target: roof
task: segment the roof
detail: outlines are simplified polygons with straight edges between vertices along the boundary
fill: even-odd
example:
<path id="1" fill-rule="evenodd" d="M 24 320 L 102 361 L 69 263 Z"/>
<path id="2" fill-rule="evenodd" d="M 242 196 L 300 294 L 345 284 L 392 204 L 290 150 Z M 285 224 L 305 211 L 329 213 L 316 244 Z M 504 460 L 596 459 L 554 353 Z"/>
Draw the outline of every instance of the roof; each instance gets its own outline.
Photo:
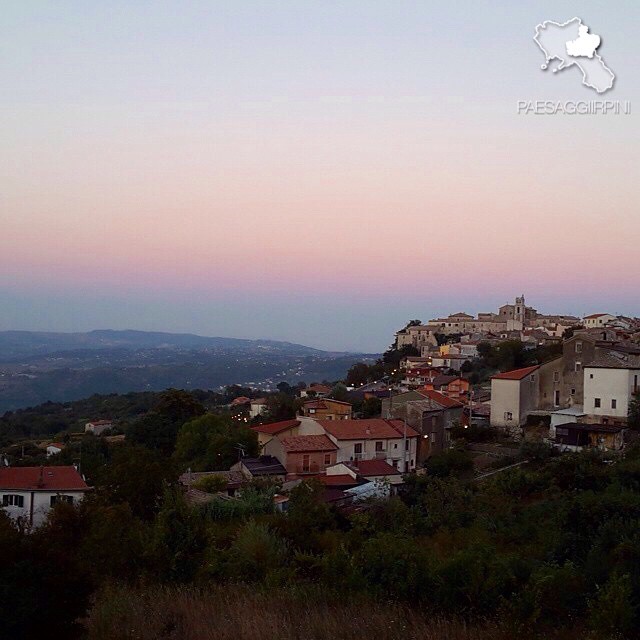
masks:
<path id="1" fill-rule="evenodd" d="M 424 396 L 428 397 L 429 399 L 446 408 L 455 408 L 464 407 L 463 403 L 448 397 L 437 391 L 433 390 L 423 390 L 418 393 Z"/>
<path id="2" fill-rule="evenodd" d="M 195 483 L 202 478 L 210 476 L 218 476 L 225 479 L 227 482 L 227 486 L 234 486 L 238 487 L 243 484 L 246 480 L 242 472 L 235 470 L 221 470 L 217 471 L 195 472 L 187 471 L 179 476 L 179 482 L 183 485 L 190 487 Z"/>
<path id="3" fill-rule="evenodd" d="M 39 467 L 0 467 L 0 490 L 10 489 L 36 491 L 87 491 L 89 487 L 74 466 L 47 466 Z"/>
<path id="4" fill-rule="evenodd" d="M 606 353 L 599 356 L 591 363 L 584 365 L 584 368 L 603 368 L 626 369 L 640 369 L 640 364 L 634 364 L 629 362 L 625 362 L 623 359 L 616 356 L 612 353 Z"/>
<path id="5" fill-rule="evenodd" d="M 294 436 L 281 439 L 282 447 L 288 452 L 326 451 L 334 451 L 339 448 L 325 435 L 312 435 Z"/>
<path id="6" fill-rule="evenodd" d="M 320 399 L 314 399 L 304 402 L 303 406 L 306 408 L 319 408 L 324 409 L 328 408 L 326 403 L 332 403 L 346 406 L 351 407 L 351 403 L 332 399 L 328 398 L 322 398 Z"/>
<path id="7" fill-rule="evenodd" d="M 324 393 L 328 393 L 331 392 L 331 388 L 328 386 L 321 384 L 313 384 L 303 390 L 307 392 L 312 391 Z"/>
<path id="8" fill-rule="evenodd" d="M 325 431 L 340 440 L 392 439 L 396 439 L 403 436 L 405 427 L 405 423 L 401 420 L 388 420 L 377 418 L 372 419 L 348 420 L 318 420 L 317 422 L 322 426 Z M 417 437 L 419 434 L 412 428 L 406 424 L 407 437 Z"/>
<path id="9" fill-rule="evenodd" d="M 601 423 L 587 424 L 573 422 L 565 423 L 564 424 L 556 425 L 556 429 L 560 428 L 575 429 L 573 430 L 609 433 L 618 433 L 624 429 L 624 426 L 604 424 Z"/>
<path id="10" fill-rule="evenodd" d="M 102 419 L 100 420 L 95 420 L 87 422 L 86 424 L 94 425 L 95 426 L 99 426 L 108 424 L 112 424 L 113 420 Z"/>
<path id="11" fill-rule="evenodd" d="M 261 397 L 263 398 L 258 398 L 251 400 L 251 404 L 267 404 L 267 398 Z"/>
<path id="12" fill-rule="evenodd" d="M 460 376 L 452 375 L 438 375 L 431 381 L 427 384 L 431 384 L 434 386 L 445 386 L 456 380 L 461 379 Z"/>
<path id="13" fill-rule="evenodd" d="M 338 475 L 320 475 L 316 477 L 320 482 L 326 486 L 356 486 L 362 483 L 352 476 L 348 474 L 340 474 Z"/>
<path id="14" fill-rule="evenodd" d="M 536 371 L 539 367 L 539 365 L 533 366 L 517 369 L 501 373 L 492 376 L 492 379 L 503 380 L 521 380 L 525 378 L 529 375 Z"/>
<path id="15" fill-rule="evenodd" d="M 52 442 L 47 445 L 47 447 L 53 447 L 61 449 L 62 449 L 66 446 L 62 443 L 58 442 Z"/>
<path id="16" fill-rule="evenodd" d="M 355 461 L 349 464 L 357 469 L 358 473 L 364 477 L 379 476 L 400 475 L 400 471 L 391 465 L 390 465 L 384 460 L 373 459 L 371 460 L 361 460 Z"/>
<path id="17" fill-rule="evenodd" d="M 250 398 L 243 396 L 242 396 L 235 398 L 231 403 L 231 405 L 238 405 L 247 404 L 251 402 Z"/>
<path id="18" fill-rule="evenodd" d="M 286 470 L 277 458 L 273 456 L 264 455 L 257 458 L 251 458 L 247 457 L 241 459 L 241 463 L 249 470 L 252 475 L 286 475 Z"/>
<path id="19" fill-rule="evenodd" d="M 595 313 L 597 314 L 592 314 L 584 317 L 584 319 L 593 319 L 609 315 L 611 315 L 612 314 L 604 313 Z"/>
<path id="20" fill-rule="evenodd" d="M 299 426 L 301 421 L 293 419 L 291 420 L 281 421 L 273 423 L 263 424 L 251 427 L 252 430 L 264 434 L 274 435 L 283 431 Z"/>

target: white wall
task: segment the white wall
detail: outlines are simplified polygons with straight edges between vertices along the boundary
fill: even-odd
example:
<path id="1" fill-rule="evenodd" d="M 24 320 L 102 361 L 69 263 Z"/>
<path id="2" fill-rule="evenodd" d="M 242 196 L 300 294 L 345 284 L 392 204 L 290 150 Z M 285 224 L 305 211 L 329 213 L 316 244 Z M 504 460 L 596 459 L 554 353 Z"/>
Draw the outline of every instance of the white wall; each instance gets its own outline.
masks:
<path id="1" fill-rule="evenodd" d="M 7 495 L 18 495 L 23 497 L 24 501 L 24 507 L 8 506 L 3 508 L 11 518 L 23 517 L 29 523 L 31 511 L 31 501 L 33 496 L 33 526 L 36 527 L 43 523 L 51 507 L 50 502 L 52 496 L 59 495 L 72 496 L 75 504 L 84 498 L 84 492 L 72 491 L 59 492 L 47 491 L 22 491 L 11 489 L 0 489 L 0 506 L 2 503 L 2 496 Z"/>
<path id="2" fill-rule="evenodd" d="M 503 428 L 510 428 L 519 426 L 520 406 L 520 381 L 516 380 L 495 379 L 491 381 L 491 415 L 490 422 L 491 426 Z M 511 413 L 512 417 L 510 421 L 506 416 L 507 413 Z"/>
<path id="3" fill-rule="evenodd" d="M 365 460 L 376 459 L 382 459 L 394 467 L 394 460 L 397 466 L 401 471 L 404 458 L 403 453 L 403 438 L 395 439 L 382 439 L 375 440 L 371 439 L 355 440 L 339 440 L 330 434 L 327 434 L 330 438 L 339 448 L 337 455 L 337 462 L 348 462 L 357 458 Z M 414 469 L 416 463 L 417 437 L 407 438 L 410 447 L 407 451 L 406 460 L 410 469 Z M 376 452 L 376 442 L 383 441 L 383 452 Z M 355 444 L 362 444 L 362 453 L 356 455 L 355 450 Z"/>
<path id="4" fill-rule="evenodd" d="M 600 417 L 611 417 L 621 419 L 626 419 L 628 415 L 628 407 L 633 391 L 635 380 L 640 386 L 640 369 L 603 368 L 585 366 L 584 371 L 584 412 L 590 415 Z M 595 406 L 596 397 L 600 399 L 600 407 Z M 612 400 L 616 400 L 616 407 L 612 409 Z"/>

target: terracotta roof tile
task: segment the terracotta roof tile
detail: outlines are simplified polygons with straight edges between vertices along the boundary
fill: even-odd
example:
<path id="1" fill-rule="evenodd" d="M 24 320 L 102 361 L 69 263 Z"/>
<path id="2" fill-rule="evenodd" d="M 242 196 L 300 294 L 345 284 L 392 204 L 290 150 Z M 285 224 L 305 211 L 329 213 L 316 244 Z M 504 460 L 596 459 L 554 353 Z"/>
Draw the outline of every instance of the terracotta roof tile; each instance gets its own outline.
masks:
<path id="1" fill-rule="evenodd" d="M 404 422 L 400 420 L 370 419 L 352 420 L 338 420 L 334 421 L 326 420 L 319 420 L 317 421 L 323 428 L 327 432 L 339 440 L 388 439 L 402 437 L 404 430 Z M 407 437 L 417 437 L 419 434 L 407 424 Z"/>
<path id="2" fill-rule="evenodd" d="M 282 447 L 288 452 L 326 451 L 334 451 L 339 448 L 325 435 L 303 435 L 301 436 L 293 436 L 281 439 Z"/>
<path id="3" fill-rule="evenodd" d="M 295 427 L 300 425 L 300 420 L 287 420 L 277 422 L 253 426 L 251 429 L 259 433 L 274 435 Z"/>
<path id="4" fill-rule="evenodd" d="M 536 371 L 539 367 L 539 364 L 534 366 L 527 367 L 500 373 L 493 376 L 492 375 L 492 379 L 505 380 L 521 380 L 525 378 L 529 375 Z"/>
<path id="5" fill-rule="evenodd" d="M 73 466 L 46 466 L 42 467 L 0 467 L 0 490 L 10 489 L 36 491 L 87 491 L 89 487 L 78 472 Z"/>

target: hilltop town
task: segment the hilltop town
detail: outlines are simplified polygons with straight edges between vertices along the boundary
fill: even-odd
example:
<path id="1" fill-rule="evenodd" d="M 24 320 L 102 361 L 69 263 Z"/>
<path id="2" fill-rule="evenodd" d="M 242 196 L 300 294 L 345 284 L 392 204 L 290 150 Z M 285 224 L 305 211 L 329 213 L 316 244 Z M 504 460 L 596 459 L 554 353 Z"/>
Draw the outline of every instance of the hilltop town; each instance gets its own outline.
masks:
<path id="1" fill-rule="evenodd" d="M 630 536 L 640 523 L 640 505 L 635 506 L 640 444 L 640 319 L 601 312 L 579 317 L 540 314 L 520 296 L 494 313 L 467 314 L 460 312 L 423 323 L 414 319 L 396 332 L 390 348 L 376 361 L 355 362 L 342 379 L 278 384 L 277 391 L 257 386 L 228 385 L 224 390 L 166 390 L 92 396 L 83 400 L 44 404 L 3 414 L 0 419 L 1 491 L 0 543 L 19 545 L 31 572 L 42 575 L 35 598 L 50 604 L 32 620 L 20 613 L 33 598 L 27 590 L 15 591 L 8 629 L 37 630 L 52 610 L 66 612 L 55 623 L 68 631 L 89 608 L 89 593 L 98 598 L 87 624 L 95 635 L 103 623 L 117 637 L 117 628 L 151 629 L 149 638 L 182 619 L 195 620 L 184 608 L 204 597 L 188 590 L 185 602 L 159 585 L 217 584 L 242 598 L 238 583 L 273 585 L 283 594 L 287 580 L 300 581 L 302 593 L 316 585 L 345 597 L 389 598 L 419 603 L 458 622 L 460 602 L 469 603 L 465 615 L 480 627 L 478 638 L 496 637 L 482 616 L 492 616 L 502 633 L 521 623 L 546 633 L 557 623 L 555 607 L 543 603 L 535 616 L 525 604 L 502 617 L 493 603 L 540 593 L 543 584 L 576 583 L 575 604 L 561 610 L 561 624 L 572 627 L 574 610 L 584 613 L 580 630 L 627 629 L 635 624 L 635 600 L 619 587 L 617 569 L 594 576 L 588 560 L 595 549 L 629 576 L 629 564 L 605 528 L 611 513 L 624 507 L 628 523 L 617 523 Z M 567 514 L 584 521 L 582 546 L 564 541 L 571 529 Z M 129 607 L 141 598 L 155 603 L 154 624 Z M 432 621 L 393 609 L 385 613 L 432 631 Z M 84 590 L 73 606 L 60 602 L 71 581 Z M 616 593 L 626 618 L 611 620 L 606 607 Z M 462 565 L 491 578 L 478 585 Z M 549 585 L 544 602 L 552 603 L 557 589 Z M 121 608 L 112 616 L 114 597 Z M 111 578 L 121 582 L 109 592 Z"/>

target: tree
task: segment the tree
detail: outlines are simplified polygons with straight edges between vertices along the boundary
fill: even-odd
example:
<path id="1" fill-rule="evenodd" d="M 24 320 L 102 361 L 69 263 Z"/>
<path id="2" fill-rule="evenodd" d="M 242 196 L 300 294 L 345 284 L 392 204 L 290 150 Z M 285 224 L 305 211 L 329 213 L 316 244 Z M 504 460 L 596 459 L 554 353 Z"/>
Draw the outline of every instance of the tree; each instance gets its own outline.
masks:
<path id="1" fill-rule="evenodd" d="M 191 468 L 196 471 L 211 471 L 227 469 L 238 460 L 240 454 L 239 448 L 243 450 L 246 455 L 255 456 L 259 452 L 257 434 L 245 426 L 235 426 L 227 416 L 208 414 L 185 423 L 178 434 L 174 456 L 181 469 Z"/>
<path id="2" fill-rule="evenodd" d="M 96 484 L 99 496 L 108 504 L 128 503 L 134 515 L 144 520 L 152 519 L 157 510 L 166 484 L 176 483 L 177 475 L 174 466 L 159 453 L 139 445 L 125 444 L 115 450 L 111 462 L 102 469 Z"/>
<path id="3" fill-rule="evenodd" d="M 174 449 L 178 431 L 183 424 L 189 420 L 205 413 L 205 408 L 189 393 L 182 390 L 169 389 L 162 393 L 156 405 L 144 416 L 130 426 L 127 433 L 128 439 L 132 442 L 143 445 L 149 448 L 159 450 L 170 456 Z"/>

